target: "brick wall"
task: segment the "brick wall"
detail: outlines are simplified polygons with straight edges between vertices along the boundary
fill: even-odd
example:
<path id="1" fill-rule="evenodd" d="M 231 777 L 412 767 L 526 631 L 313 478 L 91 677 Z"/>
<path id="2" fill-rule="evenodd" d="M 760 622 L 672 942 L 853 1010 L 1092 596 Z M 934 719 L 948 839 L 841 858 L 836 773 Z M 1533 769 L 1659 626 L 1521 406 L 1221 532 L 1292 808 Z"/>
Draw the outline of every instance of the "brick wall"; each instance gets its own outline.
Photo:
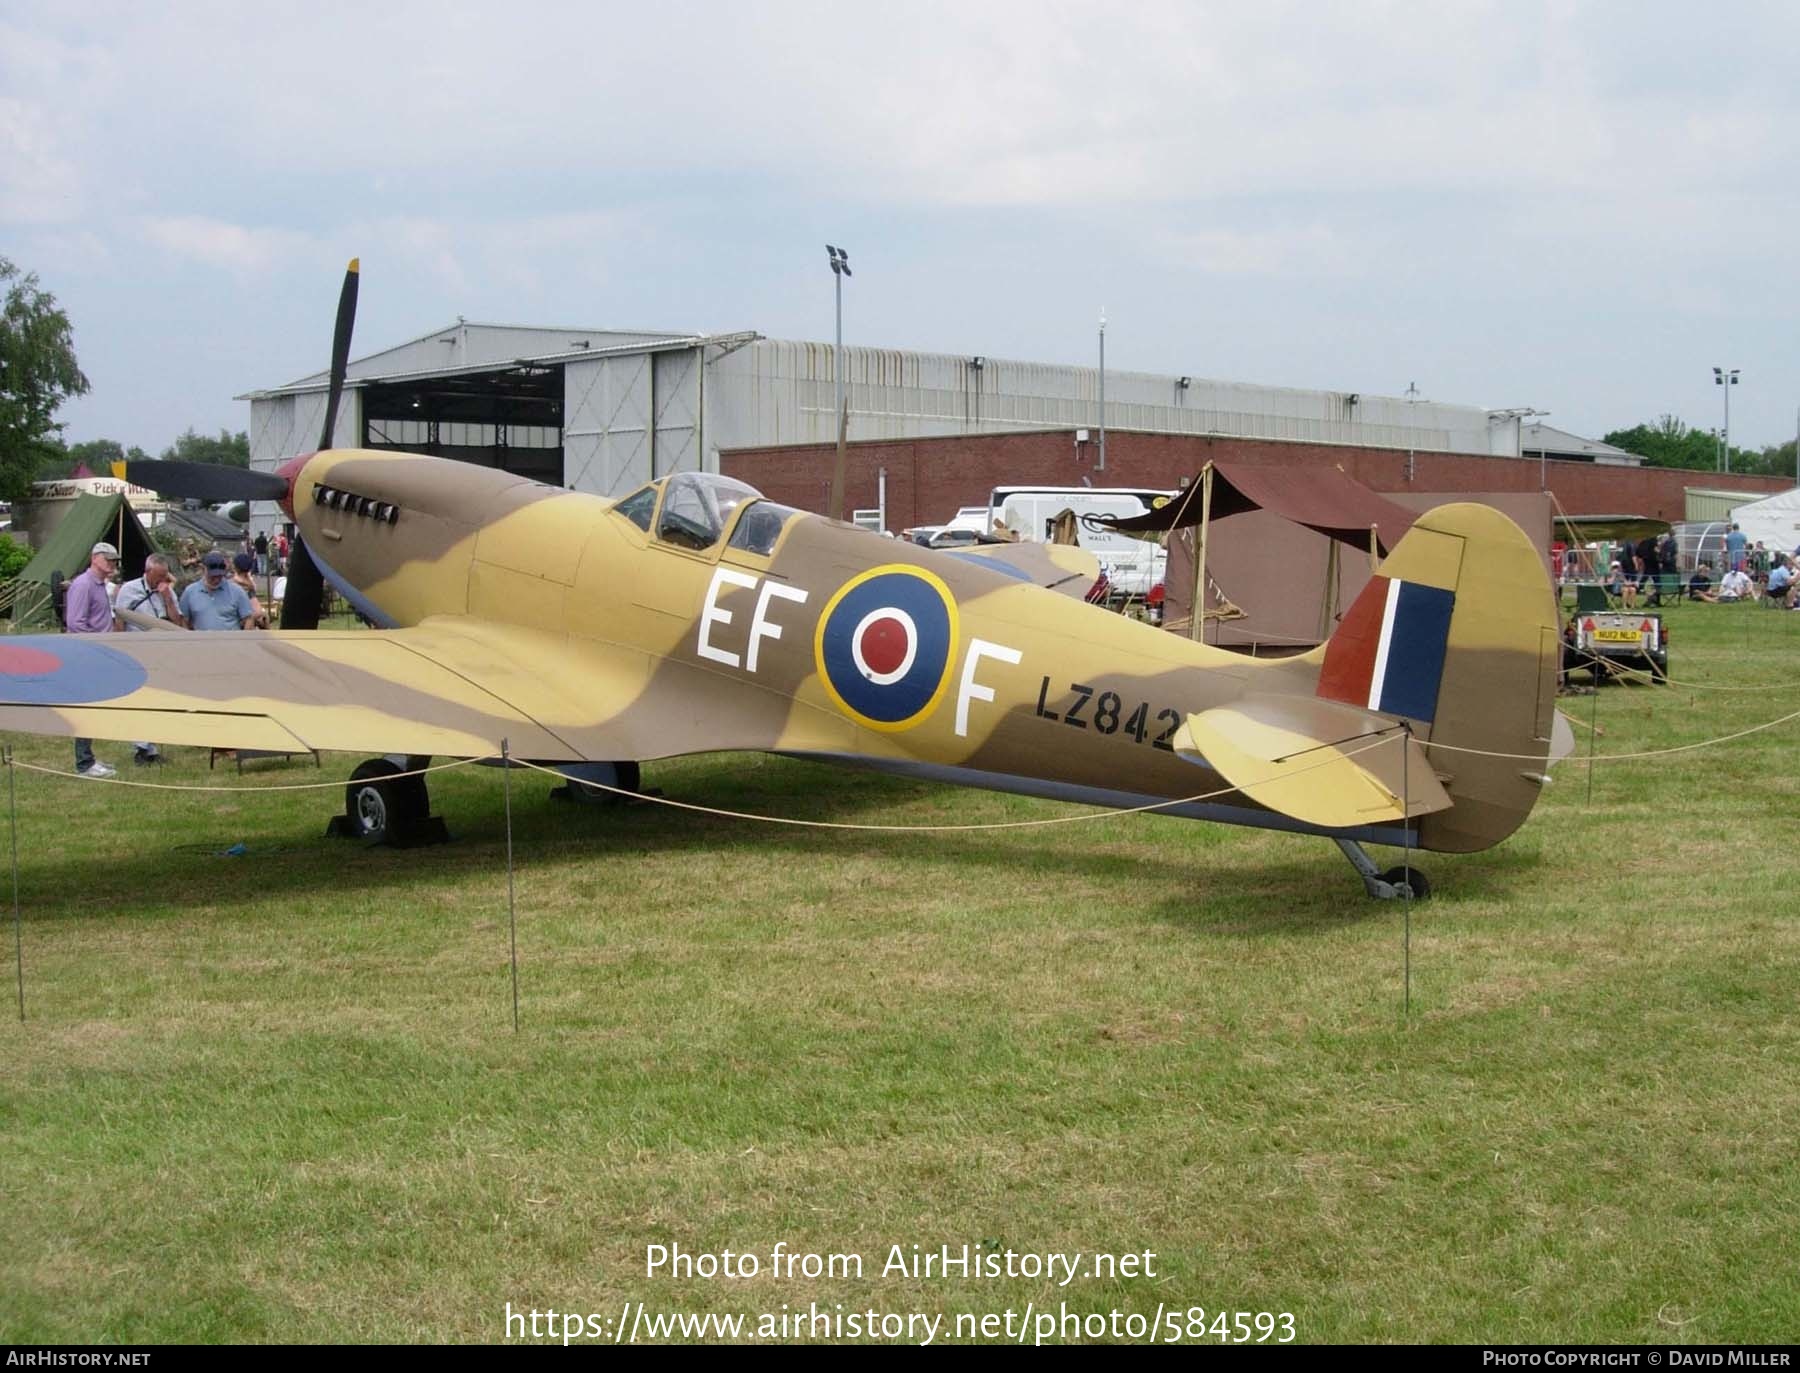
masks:
<path id="1" fill-rule="evenodd" d="M 1535 492 L 1541 488 L 1538 461 L 1427 452 L 1415 453 L 1413 481 L 1406 481 L 1407 452 L 1309 443 L 1114 431 L 1108 433 L 1106 471 L 1096 471 L 1097 444 L 1076 444 L 1071 430 L 851 443 L 846 460 L 846 511 L 877 506 L 877 470 L 886 468 L 889 529 L 944 523 L 960 506 L 985 504 L 992 487 L 1003 484 L 1080 485 L 1085 476 L 1095 486 L 1175 487 L 1211 459 L 1285 466 L 1332 464 L 1377 491 Z M 1719 488 L 1764 494 L 1789 489 L 1789 480 L 1656 468 L 1622 468 L 1553 461 L 1548 464 L 1550 489 L 1569 514 L 1630 514 L 1678 521 L 1685 515 L 1685 487 Z M 800 508 L 823 512 L 828 502 L 835 447 L 822 444 L 728 450 L 720 454 L 721 471 L 754 485 L 770 498 Z"/>

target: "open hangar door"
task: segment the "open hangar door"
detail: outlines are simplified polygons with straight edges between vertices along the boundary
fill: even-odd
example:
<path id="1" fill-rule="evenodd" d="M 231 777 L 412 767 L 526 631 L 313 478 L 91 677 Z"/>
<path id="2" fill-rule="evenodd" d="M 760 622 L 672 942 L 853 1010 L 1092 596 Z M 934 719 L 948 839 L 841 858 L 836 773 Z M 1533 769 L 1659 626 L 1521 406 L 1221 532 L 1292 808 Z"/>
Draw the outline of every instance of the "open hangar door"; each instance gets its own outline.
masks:
<path id="1" fill-rule="evenodd" d="M 555 486 L 564 485 L 563 410 L 563 367 L 522 363 L 494 370 L 370 383 L 360 389 L 365 447 L 431 454 L 507 471 Z"/>

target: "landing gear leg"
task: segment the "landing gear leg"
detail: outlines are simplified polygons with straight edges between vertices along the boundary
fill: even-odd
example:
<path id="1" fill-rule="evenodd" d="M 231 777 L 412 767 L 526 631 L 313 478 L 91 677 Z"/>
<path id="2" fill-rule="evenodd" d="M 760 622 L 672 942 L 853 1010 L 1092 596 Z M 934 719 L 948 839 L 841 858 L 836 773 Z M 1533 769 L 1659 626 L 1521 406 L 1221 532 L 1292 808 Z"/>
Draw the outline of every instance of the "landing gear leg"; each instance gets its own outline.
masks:
<path id="1" fill-rule="evenodd" d="M 1359 842 L 1336 838 L 1336 843 L 1361 877 L 1368 895 L 1376 899 L 1424 899 L 1429 895 L 1430 886 L 1423 873 L 1410 865 L 1396 866 L 1383 873 Z"/>

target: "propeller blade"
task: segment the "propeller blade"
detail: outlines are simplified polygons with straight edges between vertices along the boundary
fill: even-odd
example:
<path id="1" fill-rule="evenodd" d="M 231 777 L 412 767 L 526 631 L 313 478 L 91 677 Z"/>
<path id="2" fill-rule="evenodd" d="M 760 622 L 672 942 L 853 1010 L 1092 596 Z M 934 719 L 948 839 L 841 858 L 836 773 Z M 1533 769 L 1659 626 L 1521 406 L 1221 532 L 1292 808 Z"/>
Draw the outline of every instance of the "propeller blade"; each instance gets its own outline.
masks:
<path id="1" fill-rule="evenodd" d="M 325 591 L 324 580 L 303 539 L 296 536 L 290 554 L 287 583 L 279 624 L 280 629 L 316 629 L 321 617 Z M 343 391 L 354 324 L 360 272 L 359 259 L 353 258 L 348 265 L 337 308 L 327 402 L 319 449 L 331 449 L 339 404 Z M 284 496 L 297 469 L 282 478 Z"/>
<path id="2" fill-rule="evenodd" d="M 324 593 L 323 577 L 302 539 L 295 538 L 290 553 L 287 584 L 279 622 L 280 629 L 317 629 L 321 616 Z"/>
<path id="3" fill-rule="evenodd" d="M 332 448 L 337 414 L 345 379 L 354 324 L 359 280 L 359 259 L 353 258 L 349 262 L 340 296 L 335 326 L 328 395 L 323 428 L 318 447 L 321 451 Z"/>
<path id="4" fill-rule="evenodd" d="M 217 464 L 156 460 L 113 462 L 111 469 L 115 478 L 179 499 L 194 499 L 209 503 L 232 501 L 279 501 L 287 495 L 288 480 L 274 473 Z"/>

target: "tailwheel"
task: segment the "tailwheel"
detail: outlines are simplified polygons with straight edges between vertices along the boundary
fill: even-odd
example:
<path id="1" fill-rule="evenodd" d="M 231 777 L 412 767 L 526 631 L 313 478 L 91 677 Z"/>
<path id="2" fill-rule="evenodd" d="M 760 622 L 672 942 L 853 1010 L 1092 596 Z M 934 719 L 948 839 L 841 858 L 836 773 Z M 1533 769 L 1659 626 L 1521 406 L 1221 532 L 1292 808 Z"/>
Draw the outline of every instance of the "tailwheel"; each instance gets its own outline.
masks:
<path id="1" fill-rule="evenodd" d="M 1381 880 L 1393 888 L 1396 896 L 1403 898 L 1409 895 L 1414 900 L 1423 900 L 1429 897 L 1431 888 L 1425 874 L 1416 868 L 1396 866 L 1381 874 Z"/>
<path id="2" fill-rule="evenodd" d="M 422 758 L 371 758 L 356 766 L 346 787 L 344 816 L 334 819 L 327 833 L 368 843 L 403 847 L 448 841 L 442 821 L 430 816 L 429 793 L 423 777 L 417 774 L 430 760 Z"/>
<path id="3" fill-rule="evenodd" d="M 1400 899 L 1424 900 L 1430 893 L 1430 885 L 1423 873 L 1411 864 L 1393 867 L 1382 873 L 1360 843 L 1338 837 L 1335 842 L 1356 870 L 1364 885 L 1366 893 L 1372 898 L 1384 900 Z"/>

